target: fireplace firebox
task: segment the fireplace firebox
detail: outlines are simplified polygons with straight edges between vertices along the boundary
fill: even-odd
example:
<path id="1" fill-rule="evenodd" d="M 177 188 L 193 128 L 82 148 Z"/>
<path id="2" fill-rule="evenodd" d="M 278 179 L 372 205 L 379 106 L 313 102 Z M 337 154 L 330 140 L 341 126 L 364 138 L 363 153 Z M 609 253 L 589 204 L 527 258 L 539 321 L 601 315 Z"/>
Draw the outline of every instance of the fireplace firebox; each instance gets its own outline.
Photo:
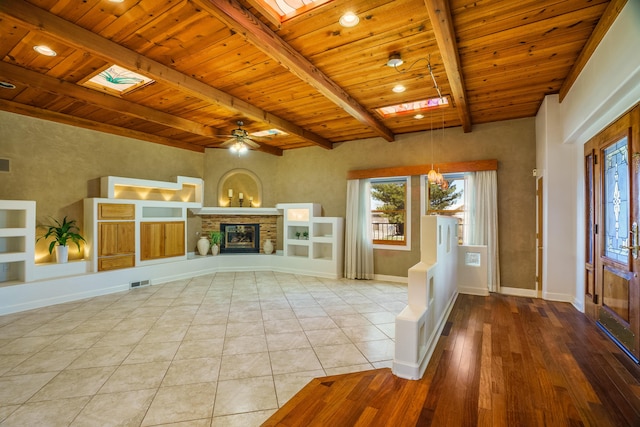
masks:
<path id="1" fill-rule="evenodd" d="M 219 225 L 222 235 L 220 253 L 259 253 L 260 249 L 260 224 L 256 223 L 252 224 L 237 224 L 223 223 Z"/>

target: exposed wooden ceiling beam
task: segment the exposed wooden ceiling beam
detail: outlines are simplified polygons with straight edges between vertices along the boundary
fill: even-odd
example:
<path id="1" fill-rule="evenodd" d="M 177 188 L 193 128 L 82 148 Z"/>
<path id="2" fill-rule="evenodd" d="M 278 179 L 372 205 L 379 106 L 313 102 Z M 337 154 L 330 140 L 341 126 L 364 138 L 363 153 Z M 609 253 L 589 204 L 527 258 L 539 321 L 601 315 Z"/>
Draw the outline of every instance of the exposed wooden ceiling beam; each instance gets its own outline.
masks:
<path id="1" fill-rule="evenodd" d="M 77 117 L 47 110 L 7 100 L 0 99 L 0 110 L 65 124 L 73 126 L 121 136 L 155 143 L 173 147 L 197 152 L 204 153 L 205 147 L 176 140 L 116 126 Z"/>
<path id="2" fill-rule="evenodd" d="M 58 17 L 25 1 L 18 1 L 6 2 L 0 1 L 0 17 L 7 19 L 31 30 L 42 32 L 69 46 L 86 51 L 109 62 L 134 70 L 177 89 L 187 92 L 200 99 L 221 105 L 255 120 L 267 123 L 318 146 L 328 149 L 332 149 L 332 142 L 306 130 L 286 120 L 265 111 L 238 98 L 232 96 L 178 71 L 141 55 L 83 28 Z"/>
<path id="3" fill-rule="evenodd" d="M 264 6 L 262 0 L 247 0 L 247 3 L 253 7 L 263 16 L 271 23 L 278 28 L 282 27 L 281 26 L 281 22 L 280 18 L 273 10 L 269 8 Z"/>
<path id="4" fill-rule="evenodd" d="M 54 94 L 73 98 L 85 103 L 116 112 L 124 115 L 141 119 L 210 138 L 216 138 L 215 142 L 219 142 L 217 129 L 213 128 L 160 111 L 124 100 L 120 98 L 76 85 L 4 62 L 0 61 L 0 74 L 6 80 L 13 83 L 19 83 L 26 86 L 43 90 Z M 260 144 L 260 148 L 255 150 L 279 156 L 282 156 L 282 149 L 264 144 Z M 207 147 L 214 147 L 219 144 L 215 144 Z"/>
<path id="5" fill-rule="evenodd" d="M 569 73 L 563 82 L 559 92 L 559 101 L 562 102 L 597 47 L 617 17 L 626 4 L 628 0 L 611 0 L 604 12 L 572 67 Z"/>
<path id="6" fill-rule="evenodd" d="M 456 39 L 448 0 L 424 0 L 432 24 L 435 37 L 438 46 L 457 110 L 462 126 L 464 132 L 470 132 L 472 125 L 471 118 L 463 77 L 462 78 L 461 68 Z"/>
<path id="7" fill-rule="evenodd" d="M 193 0 L 199 5 L 220 20 L 229 27 L 244 36 L 246 40 L 274 59 L 299 78 L 307 83 L 359 121 L 371 128 L 380 136 L 391 142 L 395 139 L 394 133 L 343 89 L 282 39 L 235 0 Z"/>
<path id="8" fill-rule="evenodd" d="M 178 129 L 205 137 L 215 137 L 221 132 L 214 128 L 131 102 L 118 97 L 70 83 L 54 77 L 49 76 L 14 65 L 0 61 L 0 74 L 6 80 L 49 92 L 55 94 L 76 99 L 82 102 L 122 114 Z"/>

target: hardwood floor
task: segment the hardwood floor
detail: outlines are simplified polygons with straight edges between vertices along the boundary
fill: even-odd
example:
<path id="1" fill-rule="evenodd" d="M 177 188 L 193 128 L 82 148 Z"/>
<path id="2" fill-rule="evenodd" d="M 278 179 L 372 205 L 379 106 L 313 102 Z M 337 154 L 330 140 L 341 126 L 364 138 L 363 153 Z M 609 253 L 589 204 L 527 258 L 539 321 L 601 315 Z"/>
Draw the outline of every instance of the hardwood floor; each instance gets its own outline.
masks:
<path id="1" fill-rule="evenodd" d="M 493 294 L 488 297 L 459 295 L 424 376 L 420 381 L 403 380 L 394 376 L 388 368 L 315 379 L 265 422 L 263 426 L 516 426 L 596 426 L 601 427 L 640 426 L 640 367 L 630 360 L 595 324 L 569 304 Z"/>

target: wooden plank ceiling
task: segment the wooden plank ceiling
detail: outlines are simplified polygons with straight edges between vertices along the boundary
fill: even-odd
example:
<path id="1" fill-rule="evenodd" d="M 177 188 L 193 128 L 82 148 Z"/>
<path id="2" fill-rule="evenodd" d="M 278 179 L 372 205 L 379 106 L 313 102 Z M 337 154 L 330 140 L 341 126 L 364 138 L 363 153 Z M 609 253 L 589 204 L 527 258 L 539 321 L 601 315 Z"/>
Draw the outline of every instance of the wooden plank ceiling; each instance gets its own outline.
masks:
<path id="1" fill-rule="evenodd" d="M 0 80 L 16 87 L 0 89 L 0 109 L 201 152 L 225 142 L 240 120 L 249 133 L 275 128 L 287 134 L 257 139 L 257 150 L 281 156 L 284 150 L 313 146 L 331 149 L 334 143 L 376 137 L 392 141 L 399 134 L 460 125 L 465 132 L 472 132 L 474 124 L 534 116 L 546 94 L 565 93 L 626 0 L 332 0 L 284 22 L 274 21 L 258 0 L 125 0 L 119 3 L 106 0 L 4 0 L 0 2 Z M 86 79 L 114 63 L 149 77 L 156 81 L 120 96 L 81 86 Z M 439 97 L 437 88 L 450 104 L 423 112 L 424 118 L 418 120 L 411 114 L 383 118 L 376 108 Z M 345 29 L 338 22 L 341 15 L 350 10 L 361 19 L 357 26 Z M 54 58 L 38 54 L 32 47 L 45 44 L 57 52 Z M 395 69 L 385 65 L 391 54 L 399 54 L 405 63 Z M 407 89 L 395 94 L 391 89 L 401 83 Z"/>

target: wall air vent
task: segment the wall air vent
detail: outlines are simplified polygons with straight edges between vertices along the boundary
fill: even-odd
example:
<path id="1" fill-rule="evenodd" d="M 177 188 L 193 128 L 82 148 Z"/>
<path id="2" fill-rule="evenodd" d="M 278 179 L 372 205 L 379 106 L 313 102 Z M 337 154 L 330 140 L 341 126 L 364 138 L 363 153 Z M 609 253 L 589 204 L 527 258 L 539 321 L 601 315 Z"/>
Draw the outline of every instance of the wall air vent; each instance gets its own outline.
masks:
<path id="1" fill-rule="evenodd" d="M 0 172 L 10 172 L 11 170 L 10 159 L 6 158 L 0 158 Z"/>
<path id="2" fill-rule="evenodd" d="M 130 284 L 130 289 L 131 289 L 148 286 L 150 285 L 150 280 L 144 280 L 140 281 L 132 282 Z"/>

